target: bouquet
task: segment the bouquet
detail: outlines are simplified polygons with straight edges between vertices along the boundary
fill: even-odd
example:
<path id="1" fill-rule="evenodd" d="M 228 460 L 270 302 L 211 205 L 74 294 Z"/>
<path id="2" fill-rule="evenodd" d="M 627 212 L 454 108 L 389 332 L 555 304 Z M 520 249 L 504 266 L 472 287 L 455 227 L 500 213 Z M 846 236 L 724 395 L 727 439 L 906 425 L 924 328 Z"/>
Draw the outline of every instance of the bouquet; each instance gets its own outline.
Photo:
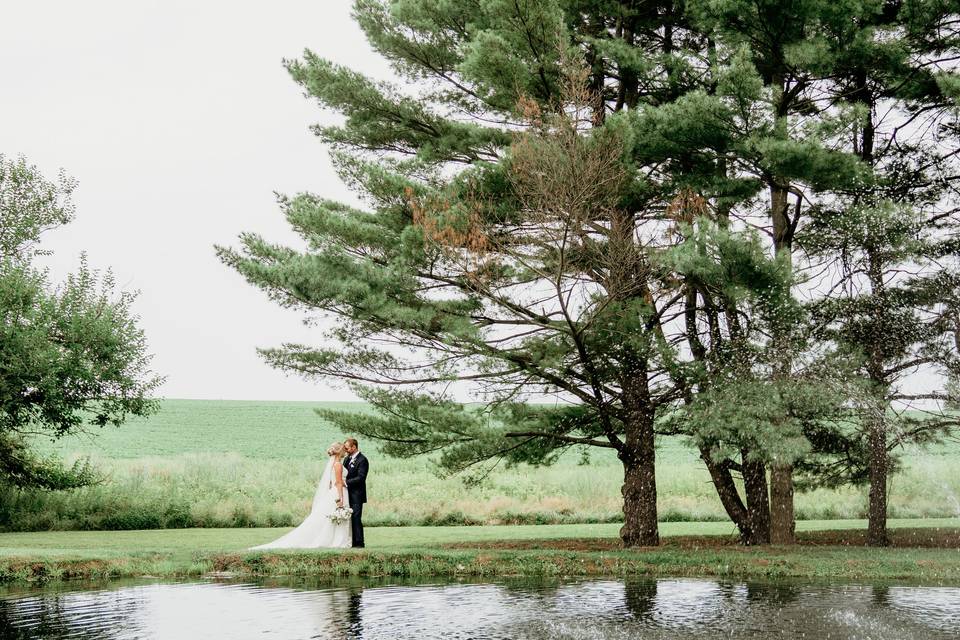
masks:
<path id="1" fill-rule="evenodd" d="M 338 506 L 328 517 L 335 525 L 339 525 L 350 520 L 352 516 L 353 511 L 350 507 Z"/>

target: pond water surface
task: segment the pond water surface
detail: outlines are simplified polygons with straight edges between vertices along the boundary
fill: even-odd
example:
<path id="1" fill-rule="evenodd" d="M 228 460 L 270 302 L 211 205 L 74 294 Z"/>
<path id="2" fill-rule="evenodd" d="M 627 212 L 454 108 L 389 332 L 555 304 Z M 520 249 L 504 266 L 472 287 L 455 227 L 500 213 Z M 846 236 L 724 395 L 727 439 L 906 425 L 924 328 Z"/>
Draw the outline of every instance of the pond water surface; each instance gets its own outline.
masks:
<path id="1" fill-rule="evenodd" d="M 424 583 L 357 581 L 323 583 L 300 580 L 273 580 L 254 582 L 111 583 L 74 590 L 8 590 L 0 592 L 0 632 L 4 638 L 208 638 L 429 639 L 442 638 L 559 640 L 614 639 L 730 639 L 763 638 L 856 639 L 923 639 L 960 638 L 960 587 L 925 587 L 889 584 L 809 584 L 793 582 L 767 583 L 691 579 L 611 580 Z"/>

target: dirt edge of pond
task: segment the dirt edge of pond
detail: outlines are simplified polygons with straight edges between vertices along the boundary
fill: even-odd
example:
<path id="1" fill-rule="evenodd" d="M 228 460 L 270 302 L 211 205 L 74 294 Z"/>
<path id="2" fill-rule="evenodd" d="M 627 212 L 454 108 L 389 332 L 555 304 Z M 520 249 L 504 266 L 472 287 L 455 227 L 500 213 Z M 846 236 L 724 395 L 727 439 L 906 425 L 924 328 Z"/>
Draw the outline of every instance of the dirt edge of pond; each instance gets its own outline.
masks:
<path id="1" fill-rule="evenodd" d="M 443 544 L 441 548 L 450 549 L 541 550 L 592 552 L 624 550 L 618 538 L 566 538 L 562 539 L 545 539 L 460 542 Z M 889 530 L 890 543 L 888 548 L 901 549 L 911 548 L 960 550 L 960 528 L 899 528 Z M 867 547 L 866 532 L 857 530 L 829 530 L 798 533 L 798 547 Z M 740 544 L 735 536 L 702 535 L 698 536 L 672 536 L 663 538 L 660 546 L 654 549 L 738 549 L 746 551 L 751 549 Z"/>

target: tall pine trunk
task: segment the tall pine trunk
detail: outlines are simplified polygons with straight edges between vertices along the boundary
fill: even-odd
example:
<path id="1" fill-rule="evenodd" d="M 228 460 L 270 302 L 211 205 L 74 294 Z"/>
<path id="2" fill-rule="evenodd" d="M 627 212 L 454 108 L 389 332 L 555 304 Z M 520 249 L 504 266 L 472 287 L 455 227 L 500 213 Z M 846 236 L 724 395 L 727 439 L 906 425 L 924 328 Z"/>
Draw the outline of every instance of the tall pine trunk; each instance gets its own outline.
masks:
<path id="1" fill-rule="evenodd" d="M 792 474 L 793 469 L 792 465 L 772 465 L 770 476 L 770 543 L 775 544 L 795 544 L 794 490 Z"/>
<path id="2" fill-rule="evenodd" d="M 622 488 L 624 520 L 624 524 L 620 531 L 620 536 L 624 546 L 630 547 L 643 546 L 657 546 L 659 542 L 656 497 L 656 480 L 653 460 L 629 459 L 623 461 L 624 473 L 624 480 Z"/>
<path id="3" fill-rule="evenodd" d="M 870 482 L 868 520 L 868 544 L 872 546 L 885 546 L 889 544 L 887 533 L 887 491 L 888 453 L 886 443 L 886 429 L 884 417 L 880 415 L 872 416 L 868 434 L 870 463 L 869 468 L 869 478 Z"/>
<path id="4" fill-rule="evenodd" d="M 776 544 L 795 544 L 793 468 L 791 464 L 775 463 L 771 465 L 770 484 L 770 541 Z M 776 255 L 788 264 L 792 264 L 792 245 L 793 227 L 788 211 L 788 186 L 774 179 L 770 188 L 774 244 Z M 791 363 L 790 335 L 793 327 L 783 326 L 776 326 L 773 340 L 777 345 L 780 361 L 776 363 L 774 375 L 782 381 L 790 376 Z"/>
<path id="5" fill-rule="evenodd" d="M 742 455 L 742 472 L 747 502 L 750 535 L 747 544 L 754 545 L 769 544 L 771 523 L 770 514 L 770 505 L 768 493 L 765 466 L 763 462 L 748 460 L 748 452 L 744 451 Z"/>
<path id="6" fill-rule="evenodd" d="M 884 265 L 882 253 L 874 247 L 869 247 L 867 252 L 868 258 L 868 275 L 871 286 L 871 298 L 873 321 L 873 336 L 869 351 L 867 368 L 873 387 L 867 410 L 867 432 L 869 455 L 869 477 L 870 481 L 868 515 L 868 544 L 872 546 L 886 546 L 888 541 L 886 526 L 887 516 L 887 476 L 889 467 L 887 445 L 886 418 L 888 386 L 884 372 L 884 357 L 882 341 L 887 333 L 886 312 L 886 290 L 883 271 Z"/>
<path id="7" fill-rule="evenodd" d="M 709 450 L 705 447 L 700 447 L 701 458 L 704 462 L 711 476 L 712 481 L 723 506 L 728 516 L 738 528 L 742 544 L 749 544 L 751 537 L 750 516 L 741 498 L 729 468 L 712 460 Z"/>
<path id="8" fill-rule="evenodd" d="M 872 546 L 886 546 L 889 542 L 887 534 L 887 478 L 889 465 L 887 446 L 886 417 L 888 384 L 885 377 L 883 341 L 887 334 L 886 290 L 884 276 L 885 260 L 883 254 L 874 243 L 867 246 L 868 273 L 871 289 L 873 330 L 870 335 L 872 341 L 868 350 L 868 373 L 874 388 L 868 415 L 867 431 L 869 455 L 869 469 L 868 544 Z M 867 164 L 874 165 L 875 124 L 873 120 L 874 99 L 869 90 L 865 69 L 860 69 L 855 78 L 854 100 L 867 107 L 867 115 L 860 130 L 860 157 Z"/>
<path id="9" fill-rule="evenodd" d="M 624 468 L 624 480 L 622 488 L 624 520 L 620 533 L 623 544 L 628 547 L 643 546 L 657 546 L 659 542 L 657 515 L 657 495 L 655 469 L 655 445 L 652 415 L 638 407 L 633 410 L 626 425 L 625 446 L 619 455 Z"/>

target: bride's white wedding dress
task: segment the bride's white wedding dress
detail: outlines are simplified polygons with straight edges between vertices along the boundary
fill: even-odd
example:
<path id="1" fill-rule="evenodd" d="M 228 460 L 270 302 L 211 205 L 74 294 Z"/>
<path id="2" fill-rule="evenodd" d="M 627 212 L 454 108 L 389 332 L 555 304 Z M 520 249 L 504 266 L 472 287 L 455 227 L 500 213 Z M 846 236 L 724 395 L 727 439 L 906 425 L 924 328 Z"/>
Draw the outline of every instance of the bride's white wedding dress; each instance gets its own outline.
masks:
<path id="1" fill-rule="evenodd" d="M 293 530 L 276 540 L 262 545 L 251 547 L 251 550 L 291 548 L 347 548 L 352 546 L 351 524 L 349 520 L 337 525 L 328 517 L 335 511 L 338 494 L 333 478 L 334 458 L 331 456 L 319 483 L 313 499 L 311 511 L 305 520 Z M 346 489 L 344 489 L 344 500 L 346 503 Z"/>

